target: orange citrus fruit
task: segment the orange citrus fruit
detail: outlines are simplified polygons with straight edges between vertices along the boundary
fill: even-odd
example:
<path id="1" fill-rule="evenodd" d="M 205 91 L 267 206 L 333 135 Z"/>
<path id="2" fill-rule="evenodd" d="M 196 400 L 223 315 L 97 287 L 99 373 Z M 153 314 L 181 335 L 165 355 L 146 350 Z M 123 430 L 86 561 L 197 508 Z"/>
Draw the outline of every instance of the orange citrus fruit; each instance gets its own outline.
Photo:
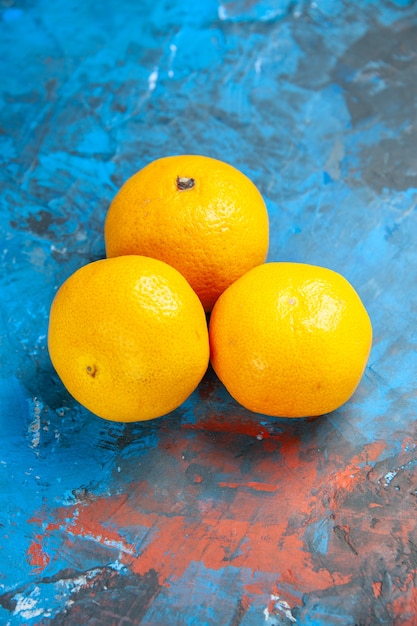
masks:
<path id="1" fill-rule="evenodd" d="M 51 360 L 64 385 L 76 400 L 96 415 L 109 420 L 128 422 L 152 419 L 164 415 L 180 406 L 195 389 L 206 371 L 209 357 L 208 331 L 205 313 L 200 301 L 185 279 L 178 271 L 161 261 L 141 256 L 130 255 L 111 259 L 104 259 L 84 265 L 67 279 L 56 294 L 51 307 L 48 334 L 48 344 Z"/>
<path id="2" fill-rule="evenodd" d="M 220 297 L 213 308 L 210 321 L 211 360 L 214 370 L 234 399 L 251 411 L 279 417 L 302 417 L 322 415 L 338 408 L 352 396 L 362 377 L 371 348 L 372 328 L 368 314 L 356 291 L 346 279 L 332 270 L 305 264 L 277 262 L 264 264 L 249 271 L 228 288 Z"/>
<path id="3" fill-rule="evenodd" d="M 178 155 L 155 160 L 128 179 L 116 195 L 109 208 L 105 222 L 105 241 L 107 258 L 129 254 L 139 254 L 160 259 L 173 266 L 182 273 L 200 298 L 206 311 L 210 311 L 217 298 L 228 286 L 249 269 L 264 262 L 268 251 L 269 239 L 268 214 L 263 198 L 254 183 L 244 174 L 232 166 L 216 159 L 197 155 Z"/>

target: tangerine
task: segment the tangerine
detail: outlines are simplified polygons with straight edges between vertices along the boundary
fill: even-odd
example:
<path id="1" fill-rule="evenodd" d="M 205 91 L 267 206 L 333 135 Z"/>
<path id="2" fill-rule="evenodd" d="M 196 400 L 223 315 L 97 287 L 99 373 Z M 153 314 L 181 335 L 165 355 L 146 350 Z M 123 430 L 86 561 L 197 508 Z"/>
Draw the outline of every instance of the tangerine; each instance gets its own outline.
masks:
<path id="1" fill-rule="evenodd" d="M 355 289 L 343 276 L 329 269 L 305 264 L 274 262 L 253 268 L 231 285 L 218 299 L 211 314 L 209 331 L 211 350 L 211 360 L 214 370 L 234 399 L 251 411 L 279 417 L 297 417 L 318 416 L 336 410 L 351 397 L 361 380 L 370 352 L 372 340 L 372 326 L 367 312 Z"/>
<path id="2" fill-rule="evenodd" d="M 158 258 L 173 266 L 182 273 L 200 298 L 206 311 L 210 311 L 218 297 L 226 288 L 249 269 L 264 262 L 268 253 L 269 237 L 268 213 L 262 196 L 253 182 L 236 168 L 222 161 L 201 155 L 176 155 L 155 160 L 136 173 L 125 182 L 112 201 L 105 220 L 105 241 L 107 258 L 129 254 L 138 254 Z"/>
<path id="3" fill-rule="evenodd" d="M 48 344 L 51 360 L 62 382 L 75 399 L 92 412 L 105 419 L 126 422 L 152 419 L 164 415 L 180 406 L 195 389 L 206 371 L 209 357 L 208 331 L 205 313 L 200 301 L 186 280 L 179 272 L 162 261 L 146 257 L 129 255 L 90 263 L 80 268 L 65 281 L 56 294 L 51 307 L 48 334 Z"/>

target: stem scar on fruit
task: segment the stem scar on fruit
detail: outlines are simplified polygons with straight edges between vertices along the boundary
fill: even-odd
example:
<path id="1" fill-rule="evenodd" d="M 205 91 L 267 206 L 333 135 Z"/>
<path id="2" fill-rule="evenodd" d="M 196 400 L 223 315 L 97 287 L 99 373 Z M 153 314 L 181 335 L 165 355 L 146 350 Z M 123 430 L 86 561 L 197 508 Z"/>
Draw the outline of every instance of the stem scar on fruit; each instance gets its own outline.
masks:
<path id="1" fill-rule="evenodd" d="M 195 185 L 195 181 L 193 178 L 177 176 L 176 182 L 178 190 L 187 190 L 193 188 Z"/>
<path id="2" fill-rule="evenodd" d="M 98 370 L 97 371 L 97 367 L 94 365 L 93 367 L 89 365 L 86 369 L 88 374 L 93 378 L 95 378 L 96 375 Z"/>

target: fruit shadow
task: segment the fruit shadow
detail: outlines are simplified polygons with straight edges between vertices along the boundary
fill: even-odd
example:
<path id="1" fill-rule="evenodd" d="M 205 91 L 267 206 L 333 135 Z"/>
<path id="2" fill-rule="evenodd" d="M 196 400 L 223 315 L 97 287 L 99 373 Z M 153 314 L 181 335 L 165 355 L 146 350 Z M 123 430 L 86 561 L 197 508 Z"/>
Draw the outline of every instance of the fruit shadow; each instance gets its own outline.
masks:
<path id="1" fill-rule="evenodd" d="M 186 403 L 186 409 L 181 418 L 181 429 L 193 433 L 195 439 L 199 439 L 203 448 L 210 448 L 214 446 L 225 454 L 233 454 L 238 457 L 265 457 L 298 456 L 318 447 L 322 441 L 328 438 L 334 427 L 324 416 L 309 418 L 278 418 L 252 412 L 246 409 L 233 399 L 210 365 L 197 390 Z"/>

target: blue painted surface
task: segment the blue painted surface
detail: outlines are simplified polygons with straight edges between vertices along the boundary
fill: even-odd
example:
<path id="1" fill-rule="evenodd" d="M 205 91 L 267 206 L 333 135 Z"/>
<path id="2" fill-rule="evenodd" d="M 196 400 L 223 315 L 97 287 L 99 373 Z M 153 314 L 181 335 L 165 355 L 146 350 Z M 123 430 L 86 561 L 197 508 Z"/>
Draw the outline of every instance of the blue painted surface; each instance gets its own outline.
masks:
<path id="1" fill-rule="evenodd" d="M 417 613 L 415 508 L 417 495 L 416 386 L 417 237 L 416 76 L 417 7 L 414 1 L 208 1 L 192 7 L 184 0 L 161 0 L 47 3 L 43 0 L 17 0 L 0 5 L 0 179 L 2 188 L 0 220 L 0 624 L 161 624 L 253 626 L 297 623 L 303 626 L 365 624 L 411 626 Z M 323 264 L 344 274 L 358 290 L 374 322 L 374 346 L 364 378 L 354 398 L 337 412 L 313 422 L 281 420 L 250 414 L 237 406 L 210 372 L 190 400 L 173 414 L 149 424 L 110 424 L 89 414 L 68 396 L 51 367 L 46 346 L 49 307 L 57 287 L 78 267 L 104 255 L 103 222 L 110 201 L 124 180 L 151 160 L 169 154 L 199 152 L 228 161 L 249 175 L 264 195 L 272 221 L 269 259 Z"/>

